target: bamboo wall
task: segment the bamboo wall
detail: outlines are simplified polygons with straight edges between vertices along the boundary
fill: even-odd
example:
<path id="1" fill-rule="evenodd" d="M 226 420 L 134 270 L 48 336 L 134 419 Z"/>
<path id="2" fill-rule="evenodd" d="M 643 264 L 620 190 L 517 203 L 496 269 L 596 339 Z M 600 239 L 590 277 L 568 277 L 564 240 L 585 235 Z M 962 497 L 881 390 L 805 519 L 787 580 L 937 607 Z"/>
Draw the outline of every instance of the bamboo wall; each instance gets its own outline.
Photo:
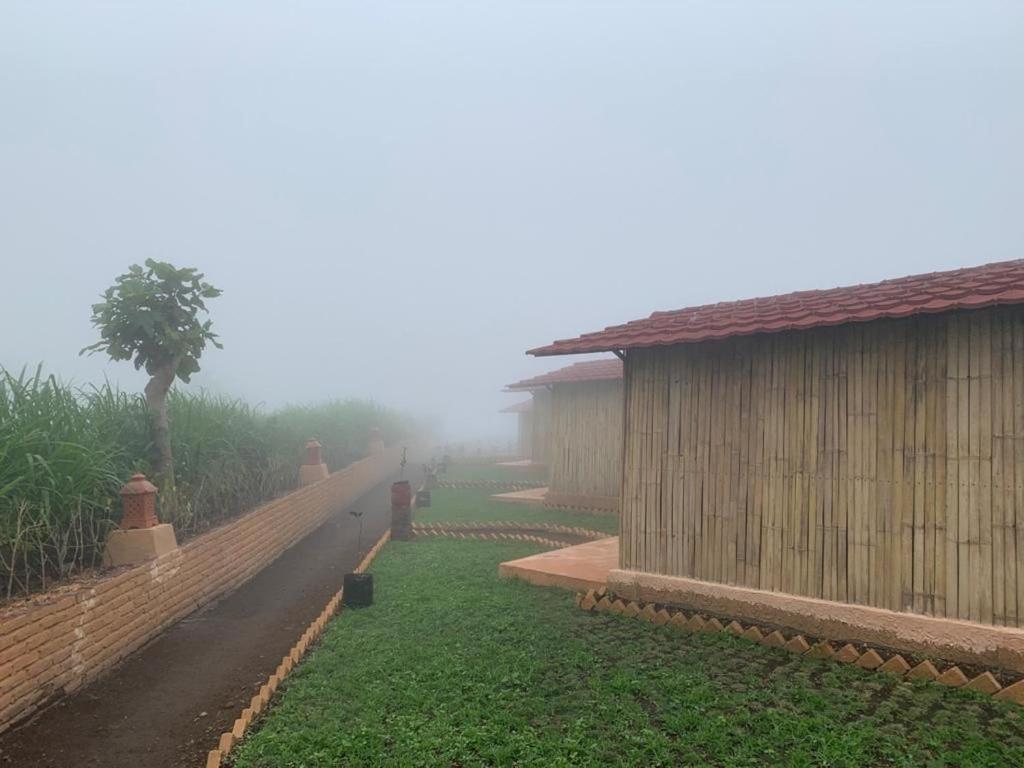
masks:
<path id="1" fill-rule="evenodd" d="M 530 458 L 532 453 L 533 439 L 533 416 L 532 411 L 518 413 L 518 435 L 517 456 L 523 458 Z"/>
<path id="2" fill-rule="evenodd" d="M 623 384 L 620 380 L 557 384 L 552 389 L 549 462 L 550 466 L 549 489 L 555 493 L 582 496 L 618 497 L 621 485 L 622 463 Z"/>
<path id="3" fill-rule="evenodd" d="M 1014 307 L 835 327 L 668 348 L 628 351 L 626 366 L 626 411 L 620 560 L 626 568 L 1001 625 L 1024 626 L 1024 308 Z"/>
<path id="4" fill-rule="evenodd" d="M 533 391 L 532 430 L 532 446 L 530 456 L 533 462 L 547 465 L 549 460 L 549 435 L 551 415 L 551 392 L 546 389 Z"/>

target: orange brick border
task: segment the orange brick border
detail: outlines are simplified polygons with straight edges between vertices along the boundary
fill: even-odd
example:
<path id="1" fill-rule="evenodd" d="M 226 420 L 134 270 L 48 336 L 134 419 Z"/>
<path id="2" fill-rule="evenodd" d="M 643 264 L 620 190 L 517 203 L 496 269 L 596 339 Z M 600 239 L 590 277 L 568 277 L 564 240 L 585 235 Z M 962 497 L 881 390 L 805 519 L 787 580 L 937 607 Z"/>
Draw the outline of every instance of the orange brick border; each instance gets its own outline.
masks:
<path id="1" fill-rule="evenodd" d="M 555 534 L 565 534 L 592 540 L 607 538 L 613 535 L 587 528 L 540 522 L 530 522 L 499 521 L 493 522 L 412 523 L 412 527 L 416 533 L 434 534 L 444 532 L 486 532 L 505 531 L 520 532 L 529 530 L 536 531 L 543 531 Z"/>
<path id="2" fill-rule="evenodd" d="M 438 480 L 436 487 L 443 489 L 470 489 L 493 490 L 528 490 L 545 486 L 544 481 L 489 480 L 474 480 L 458 481 Z"/>
<path id="3" fill-rule="evenodd" d="M 572 543 L 538 536 L 531 534 L 522 534 L 502 531 L 488 533 L 484 532 L 479 533 L 442 530 L 428 530 L 415 531 L 416 536 L 420 538 L 428 537 L 453 538 L 467 540 L 494 540 L 527 541 L 544 545 L 556 549 L 572 546 Z"/>
<path id="4" fill-rule="evenodd" d="M 605 612 L 643 620 L 656 625 L 667 625 L 683 632 L 725 632 L 756 643 L 779 648 L 815 659 L 851 664 L 866 670 L 875 670 L 910 680 L 925 680 L 948 686 L 970 690 L 1024 706 L 1024 678 L 1004 687 L 989 669 L 970 678 L 956 665 L 948 666 L 942 673 L 931 660 L 923 660 L 914 667 L 898 652 L 885 657 L 891 651 L 847 643 L 837 648 L 827 639 L 809 640 L 799 633 L 787 638 L 781 630 L 764 628 L 753 624 L 744 625 L 734 619 L 724 626 L 716 617 L 708 618 L 697 612 L 688 614 L 679 608 L 625 600 L 601 588 L 576 595 L 576 604 L 588 612 Z"/>
<path id="5" fill-rule="evenodd" d="M 249 706 L 243 709 L 230 731 L 222 733 L 217 747 L 209 752 L 205 764 L 206 768 L 220 768 L 223 760 L 244 736 L 247 729 L 254 719 L 268 704 L 280 684 L 304 656 L 309 648 L 324 630 L 333 616 L 339 612 L 343 597 L 343 588 L 333 596 L 319 615 L 309 626 L 290 651 L 282 659 L 275 672 L 252 698 Z M 379 552 L 390 539 L 390 528 L 378 540 L 355 569 L 356 574 L 365 572 Z"/>

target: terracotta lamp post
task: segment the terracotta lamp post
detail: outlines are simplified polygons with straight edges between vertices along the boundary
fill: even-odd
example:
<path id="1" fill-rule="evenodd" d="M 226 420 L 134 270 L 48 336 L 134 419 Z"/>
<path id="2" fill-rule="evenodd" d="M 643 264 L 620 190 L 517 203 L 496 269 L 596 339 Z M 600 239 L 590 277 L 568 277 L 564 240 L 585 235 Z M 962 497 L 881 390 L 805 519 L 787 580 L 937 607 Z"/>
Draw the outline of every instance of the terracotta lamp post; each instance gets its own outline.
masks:
<path id="1" fill-rule="evenodd" d="M 134 474 L 127 484 L 122 487 L 120 494 L 122 498 L 123 516 L 120 525 L 121 529 L 138 529 L 151 528 L 159 524 L 156 512 L 156 503 L 157 487 L 148 481 L 143 473 Z"/>
<path id="2" fill-rule="evenodd" d="M 120 528 L 111 532 L 107 540 L 103 561 L 105 566 L 131 565 L 153 559 L 176 549 L 177 545 L 173 526 L 167 523 L 161 524 L 156 514 L 157 487 L 147 480 L 143 474 L 139 473 L 132 476 L 121 490 L 123 512 Z"/>
<path id="3" fill-rule="evenodd" d="M 409 481 L 401 480 L 392 483 L 391 492 L 392 519 L 391 526 L 391 539 L 404 541 L 412 540 L 413 536 L 411 521 L 412 493 Z"/>
<path id="4" fill-rule="evenodd" d="M 299 486 L 304 487 L 325 479 L 329 476 L 329 470 L 322 457 L 322 446 L 315 438 L 311 438 L 306 445 L 306 455 L 304 463 L 300 468 L 299 479 Z"/>

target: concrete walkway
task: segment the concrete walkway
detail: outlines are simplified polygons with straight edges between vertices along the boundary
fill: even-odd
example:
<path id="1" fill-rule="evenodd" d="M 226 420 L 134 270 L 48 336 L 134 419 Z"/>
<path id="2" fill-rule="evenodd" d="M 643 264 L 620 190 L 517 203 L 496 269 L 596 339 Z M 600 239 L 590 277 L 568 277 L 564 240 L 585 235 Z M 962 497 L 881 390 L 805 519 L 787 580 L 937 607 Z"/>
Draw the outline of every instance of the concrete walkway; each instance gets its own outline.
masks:
<path id="1" fill-rule="evenodd" d="M 618 536 L 595 541 L 546 552 L 499 564 L 499 576 L 506 578 L 517 578 L 539 586 L 555 586 L 577 591 L 600 588 L 605 585 L 610 571 L 618 567 Z"/>
<path id="2" fill-rule="evenodd" d="M 491 496 L 492 500 L 500 502 L 532 506 L 543 506 L 548 491 L 548 487 L 539 487 L 519 491 L 496 494 Z"/>

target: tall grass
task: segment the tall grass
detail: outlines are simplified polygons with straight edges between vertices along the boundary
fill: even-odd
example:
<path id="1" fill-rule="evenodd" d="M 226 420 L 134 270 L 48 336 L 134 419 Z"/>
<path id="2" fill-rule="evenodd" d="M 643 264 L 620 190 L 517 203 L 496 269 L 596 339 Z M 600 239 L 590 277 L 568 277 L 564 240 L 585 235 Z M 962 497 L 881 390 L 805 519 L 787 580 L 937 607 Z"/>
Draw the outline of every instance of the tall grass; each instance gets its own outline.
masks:
<path id="1" fill-rule="evenodd" d="M 23 594 L 98 564 L 107 534 L 120 518 L 119 488 L 134 471 L 148 471 L 151 446 L 149 421 L 142 396 L 122 392 L 108 384 L 80 390 L 38 370 L 16 374 L 0 369 L 0 597 Z M 199 392 L 173 391 L 169 402 L 177 488 L 177 505 L 173 512 L 161 511 L 163 520 L 174 524 L 179 538 L 187 538 L 294 488 L 306 440 L 316 436 L 325 446 L 325 460 L 333 471 L 365 455 L 371 429 L 379 426 L 387 442 L 399 439 L 410 425 L 405 417 L 366 401 L 336 401 L 310 407 L 291 407 L 270 413 L 239 400 Z"/>

